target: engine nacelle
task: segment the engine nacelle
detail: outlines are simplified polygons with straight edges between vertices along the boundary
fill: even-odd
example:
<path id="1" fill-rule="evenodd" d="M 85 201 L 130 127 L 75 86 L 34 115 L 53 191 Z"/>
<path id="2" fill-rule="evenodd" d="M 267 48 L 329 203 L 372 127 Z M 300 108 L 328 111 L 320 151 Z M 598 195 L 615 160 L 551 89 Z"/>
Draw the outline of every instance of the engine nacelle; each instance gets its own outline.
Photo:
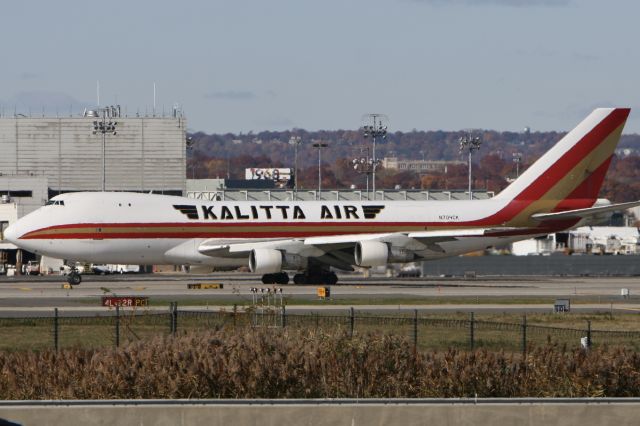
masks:
<path id="1" fill-rule="evenodd" d="M 363 267 L 375 267 L 385 265 L 389 262 L 389 246 L 385 243 L 374 241 L 361 241 L 356 243 L 354 255 L 356 265 Z"/>
<path id="2" fill-rule="evenodd" d="M 416 260 L 416 256 L 413 251 L 403 248 L 391 246 L 390 250 L 389 259 L 388 258 L 389 263 L 401 263 L 412 262 Z"/>
<path id="3" fill-rule="evenodd" d="M 249 261 L 249 267 L 251 272 L 260 274 L 275 273 L 282 271 L 284 269 L 289 269 L 298 270 L 307 268 L 308 264 L 308 258 L 298 255 L 285 253 L 279 250 L 271 249 L 255 249 L 251 251 Z"/>
<path id="4" fill-rule="evenodd" d="M 390 246 L 389 244 L 376 241 L 361 241 L 356 244 L 354 256 L 356 265 L 364 267 L 370 267 L 383 266 L 389 263 L 401 262 L 399 263 L 415 261 L 416 256 L 412 251 L 402 248 Z"/>
<path id="5" fill-rule="evenodd" d="M 276 273 L 282 271 L 283 261 L 283 254 L 281 251 L 272 249 L 253 249 L 250 254 L 249 263 L 250 272 L 261 274 Z"/>
<path id="6" fill-rule="evenodd" d="M 295 254 L 285 253 L 283 257 L 283 269 L 294 270 L 302 270 L 308 268 L 308 258 Z"/>

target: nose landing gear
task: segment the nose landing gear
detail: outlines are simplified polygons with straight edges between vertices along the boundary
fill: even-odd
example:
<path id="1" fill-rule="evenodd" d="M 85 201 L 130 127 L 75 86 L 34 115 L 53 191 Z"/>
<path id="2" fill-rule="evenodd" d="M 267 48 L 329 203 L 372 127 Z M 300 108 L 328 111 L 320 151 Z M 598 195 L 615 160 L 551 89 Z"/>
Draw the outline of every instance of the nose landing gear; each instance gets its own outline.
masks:
<path id="1" fill-rule="evenodd" d="M 81 284 L 82 278 L 76 267 L 72 267 L 68 275 L 67 276 L 67 282 L 72 286 Z"/>

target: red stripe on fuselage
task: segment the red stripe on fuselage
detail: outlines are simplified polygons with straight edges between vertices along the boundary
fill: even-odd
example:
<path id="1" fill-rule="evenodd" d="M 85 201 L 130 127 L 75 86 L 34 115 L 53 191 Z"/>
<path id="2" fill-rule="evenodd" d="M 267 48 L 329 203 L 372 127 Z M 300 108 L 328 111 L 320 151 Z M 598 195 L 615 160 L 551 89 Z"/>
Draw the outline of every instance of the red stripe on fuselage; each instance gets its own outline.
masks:
<path id="1" fill-rule="evenodd" d="M 328 236 L 350 234 L 366 234 L 378 232 L 395 232 L 391 229 L 378 229 L 370 223 L 319 223 L 315 222 L 304 224 L 317 227 L 313 230 L 297 229 L 303 224 L 287 223 L 255 223 L 248 227 L 246 223 L 233 223 L 219 224 L 203 223 L 169 224 L 145 223 L 85 224 L 70 224 L 45 228 L 30 232 L 19 238 L 29 240 L 48 239 L 66 240 L 71 239 L 141 239 L 145 238 L 154 239 L 163 238 L 174 239 L 197 238 L 218 238 L 222 239 L 239 238 L 297 238 L 319 236 Z M 565 229 L 574 224 L 574 220 L 558 223 L 556 228 L 547 223 L 539 228 L 531 228 L 520 230 L 507 229 L 493 232 L 490 236 L 504 236 L 550 232 Z M 450 229 L 454 226 L 439 224 L 427 224 L 418 222 L 396 223 L 376 223 L 379 227 L 390 228 L 396 228 L 400 232 L 410 232 L 423 230 L 428 227 L 430 231 L 435 228 Z M 94 228 L 120 228 L 125 232 L 78 232 L 79 229 Z M 247 231 L 247 228 L 265 228 L 274 226 L 286 228 L 281 230 Z M 214 226 L 227 229 L 223 231 L 212 231 L 204 229 L 199 233 L 198 228 L 210 228 Z M 333 229 L 329 231 L 322 231 L 322 225 L 338 228 L 350 228 L 345 230 Z M 147 232 L 140 230 L 146 228 L 167 228 L 162 230 Z M 65 230 L 69 232 L 43 233 L 41 232 Z M 188 232 L 176 228 L 189 228 L 192 232 Z M 238 228 L 229 232 L 229 228 Z"/>
<path id="2" fill-rule="evenodd" d="M 348 228 L 349 233 L 393 232 L 387 229 L 381 230 L 375 228 L 412 228 L 417 231 L 434 226 L 442 228 L 451 228 L 453 224 L 414 222 L 314 222 L 256 222 L 249 221 L 228 223 L 212 222 L 179 223 L 89 223 L 58 225 L 35 230 L 24 235 L 19 239 L 87 239 L 124 238 L 239 238 L 300 237 L 342 235 L 345 231 L 337 228 Z M 108 227 L 127 230 L 123 232 L 107 232 Z M 146 228 L 162 228 L 157 231 L 141 231 Z M 261 228 L 284 228 L 282 229 L 255 231 Z M 92 232 L 81 231 L 88 228 L 97 228 Z M 330 227 L 335 229 L 323 231 L 322 227 Z"/>

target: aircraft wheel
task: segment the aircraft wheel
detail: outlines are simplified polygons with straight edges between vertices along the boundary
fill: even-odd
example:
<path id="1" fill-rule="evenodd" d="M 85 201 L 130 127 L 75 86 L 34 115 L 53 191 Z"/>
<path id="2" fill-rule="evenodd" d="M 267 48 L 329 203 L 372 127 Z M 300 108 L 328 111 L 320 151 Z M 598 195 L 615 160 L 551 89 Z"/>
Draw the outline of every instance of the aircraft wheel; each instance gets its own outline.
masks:
<path id="1" fill-rule="evenodd" d="M 300 274 L 294 274 L 293 280 L 294 284 L 300 285 L 308 283 L 307 282 L 307 278 L 305 274 L 298 273 Z"/>
<path id="2" fill-rule="evenodd" d="M 71 285 L 78 285 L 80 284 L 82 280 L 81 275 L 76 272 L 73 272 L 69 274 L 67 278 L 67 282 Z"/>
<path id="3" fill-rule="evenodd" d="M 318 275 L 309 275 L 306 279 L 306 283 L 308 284 L 317 285 L 324 284 L 324 277 L 323 273 Z"/>
<path id="4" fill-rule="evenodd" d="M 289 283 L 289 277 L 287 273 L 283 272 L 280 273 L 276 274 L 275 275 L 276 280 L 276 284 L 285 285 Z"/>
<path id="5" fill-rule="evenodd" d="M 281 272 L 279 273 L 264 274 L 262 277 L 262 283 L 265 284 L 279 284 L 281 285 L 288 284 L 289 280 L 289 277 L 287 273 Z"/>
<path id="6" fill-rule="evenodd" d="M 323 274 L 323 282 L 329 285 L 333 285 L 337 283 L 338 282 L 338 278 L 336 274 L 333 272 L 328 272 L 330 273 Z"/>

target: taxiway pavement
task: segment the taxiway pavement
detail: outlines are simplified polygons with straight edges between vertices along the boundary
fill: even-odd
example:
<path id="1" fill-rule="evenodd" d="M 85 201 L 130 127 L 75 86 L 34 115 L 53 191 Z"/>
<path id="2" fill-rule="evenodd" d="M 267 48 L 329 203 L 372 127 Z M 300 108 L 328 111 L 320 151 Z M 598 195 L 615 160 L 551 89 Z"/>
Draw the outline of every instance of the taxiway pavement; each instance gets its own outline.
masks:
<path id="1" fill-rule="evenodd" d="M 308 301 L 316 299 L 317 285 L 297 285 L 275 286 L 287 300 L 287 310 L 348 310 L 350 300 L 359 310 L 386 311 L 413 309 L 434 312 L 459 311 L 500 311 L 537 312 L 551 311 L 555 298 L 569 298 L 582 304 L 572 303 L 572 310 L 585 311 L 619 310 L 626 311 L 640 311 L 640 277 L 478 277 L 473 279 L 429 277 L 423 278 L 390 278 L 374 276 L 369 278 L 353 275 L 340 276 L 340 284 L 331 286 L 331 299 L 322 305 L 309 306 Z M 109 312 L 99 303 L 102 296 L 108 295 L 148 297 L 151 302 L 177 301 L 183 309 L 217 309 L 222 305 L 249 305 L 269 289 L 273 291 L 274 286 L 262 284 L 255 275 L 236 273 L 220 273 L 205 275 L 177 274 L 146 274 L 102 276 L 84 275 L 82 284 L 69 289 L 63 288 L 64 277 L 58 276 L 33 277 L 29 276 L 0 277 L 0 316 L 35 315 L 46 314 L 56 307 L 68 314 L 90 315 Z M 222 283 L 223 289 L 188 289 L 188 283 Z M 166 310 L 166 306 L 158 306 L 153 303 L 148 309 Z M 621 297 L 621 289 L 628 289 L 630 297 Z M 257 296 L 252 293 L 252 288 L 258 288 Z"/>

